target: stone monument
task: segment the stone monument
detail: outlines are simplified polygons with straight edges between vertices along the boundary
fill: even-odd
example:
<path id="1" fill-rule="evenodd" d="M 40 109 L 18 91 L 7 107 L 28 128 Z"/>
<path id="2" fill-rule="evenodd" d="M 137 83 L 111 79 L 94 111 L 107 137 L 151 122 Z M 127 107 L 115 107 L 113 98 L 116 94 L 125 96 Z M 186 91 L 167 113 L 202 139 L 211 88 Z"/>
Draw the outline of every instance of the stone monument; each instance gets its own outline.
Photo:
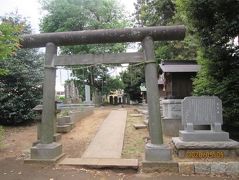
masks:
<path id="1" fill-rule="evenodd" d="M 85 99 L 84 103 L 87 104 L 92 104 L 90 92 L 90 86 L 89 85 L 85 85 Z"/>
<path id="2" fill-rule="evenodd" d="M 239 143 L 230 139 L 229 138 L 229 133 L 222 131 L 221 126 L 223 122 L 222 113 L 222 102 L 218 97 L 214 96 L 204 96 L 198 97 L 192 96 L 190 97 L 186 97 L 182 102 L 182 123 L 184 130 L 179 130 L 179 137 L 172 138 L 174 144 L 179 157 L 187 156 L 188 151 L 193 150 L 211 152 L 216 152 L 216 150 L 220 150 L 225 156 L 236 155 L 239 147 Z M 195 130 L 193 127 L 197 125 L 210 125 L 210 130 Z"/>

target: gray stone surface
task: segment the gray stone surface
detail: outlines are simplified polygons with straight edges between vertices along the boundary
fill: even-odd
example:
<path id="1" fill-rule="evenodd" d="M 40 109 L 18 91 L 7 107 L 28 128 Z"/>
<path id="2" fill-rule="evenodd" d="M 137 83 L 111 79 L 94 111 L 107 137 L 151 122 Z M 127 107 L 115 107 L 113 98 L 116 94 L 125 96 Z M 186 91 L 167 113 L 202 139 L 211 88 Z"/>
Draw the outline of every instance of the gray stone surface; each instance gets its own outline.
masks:
<path id="1" fill-rule="evenodd" d="M 207 175 L 211 173 L 211 168 L 210 163 L 195 163 L 194 168 L 196 174 L 202 174 Z"/>
<path id="2" fill-rule="evenodd" d="M 65 116 L 57 118 L 57 124 L 60 125 L 64 125 L 71 122 L 71 120 L 70 116 Z"/>
<path id="3" fill-rule="evenodd" d="M 85 85 L 85 103 L 92 103 L 90 97 L 90 86 L 89 85 Z"/>
<path id="4" fill-rule="evenodd" d="M 226 174 L 229 175 L 239 176 L 239 162 L 228 162 L 226 165 Z"/>
<path id="5" fill-rule="evenodd" d="M 92 114 L 93 114 L 94 110 L 94 107 L 86 107 L 88 108 L 83 108 L 85 109 L 80 111 L 76 110 L 78 111 L 73 111 L 69 113 L 69 114 L 71 121 L 72 122 L 77 123 L 75 122 L 79 121 L 84 118 Z"/>
<path id="6" fill-rule="evenodd" d="M 163 116 L 164 118 L 173 119 L 181 119 L 181 105 L 182 99 L 164 99 L 163 101 L 162 99 L 163 112 Z"/>
<path id="7" fill-rule="evenodd" d="M 173 136 L 172 141 L 177 149 L 238 149 L 239 147 L 239 142 L 233 140 L 225 141 L 218 141 L 214 142 L 210 141 L 203 141 L 199 143 L 197 142 L 186 142 L 182 140 L 178 137 L 174 137 Z"/>
<path id="8" fill-rule="evenodd" d="M 214 96 L 204 96 L 198 97 L 192 96 L 190 97 L 186 97 L 182 102 L 182 125 L 184 126 L 184 130 L 180 131 L 179 133 L 179 137 L 184 141 L 195 141 L 199 142 L 204 141 L 229 141 L 229 135 L 227 132 L 223 132 L 221 129 L 222 119 L 222 103 L 220 99 L 218 97 Z M 195 130 L 194 127 L 196 125 L 210 125 L 211 129 L 209 130 Z"/>
<path id="9" fill-rule="evenodd" d="M 43 144 L 49 144 L 53 142 L 54 141 L 53 137 L 55 132 L 56 120 L 55 98 L 55 88 L 56 70 L 53 66 L 52 68 L 53 61 L 53 57 L 57 54 L 57 47 L 52 43 L 47 43 L 46 47 L 45 62 L 44 75 L 43 96 L 43 108 L 41 125 L 40 142 Z"/>
<path id="10" fill-rule="evenodd" d="M 222 124 L 222 103 L 220 99 L 218 97 L 214 96 L 205 96 L 197 97 L 193 96 L 191 97 L 186 97 L 182 102 L 182 124 L 186 126 L 188 124 L 186 123 L 191 123 L 194 125 L 213 125 L 214 123 L 218 123 Z"/>
<path id="11" fill-rule="evenodd" d="M 216 163 L 211 163 L 211 174 L 219 174 L 217 175 L 221 174 L 224 174 L 226 171 L 227 164 L 222 162 L 218 163 L 214 162 Z"/>
<path id="12" fill-rule="evenodd" d="M 149 143 L 148 142 L 145 146 L 145 160 L 148 161 L 168 161 L 172 160 L 172 152 L 171 148 L 167 145 L 161 144 L 162 145 L 157 145 Z"/>
<path id="13" fill-rule="evenodd" d="M 173 137 L 174 136 L 179 136 L 179 130 L 182 130 L 183 128 L 181 124 L 181 119 L 176 119 L 162 118 L 162 122 L 163 130 L 164 135 Z"/>
<path id="14" fill-rule="evenodd" d="M 34 145 L 31 149 L 31 157 L 30 157 L 31 159 L 40 160 L 47 160 L 54 159 L 61 155 L 62 153 L 62 145 L 58 143 L 54 142 L 50 144 L 40 144 L 40 143 L 35 146 Z"/>
<path id="15" fill-rule="evenodd" d="M 60 135 L 62 134 L 56 133 L 55 133 L 53 137 L 54 138 L 54 142 L 56 142 L 60 141 L 62 136 Z"/>
<path id="16" fill-rule="evenodd" d="M 178 173 L 179 171 L 178 163 L 173 161 L 143 161 L 142 164 L 142 171 L 146 173 L 152 173 L 156 172 L 163 173 L 165 172 Z"/>
<path id="17" fill-rule="evenodd" d="M 157 69 L 156 60 L 154 52 L 154 42 L 152 38 L 150 37 L 145 37 L 145 38 L 142 42 L 143 47 L 144 49 L 145 61 L 150 61 L 150 63 L 146 63 L 145 66 L 145 78 L 147 90 L 147 98 L 149 117 L 149 132 L 152 144 L 163 144 L 163 137 L 161 119 L 160 108 L 160 104 L 159 99 L 160 99 L 158 87 L 158 80 L 157 78 L 158 74 Z"/>
<path id="18" fill-rule="evenodd" d="M 212 142 L 219 141 L 229 141 L 229 133 L 221 131 L 221 132 L 212 131 L 208 130 L 195 130 L 192 132 L 191 132 L 180 130 L 179 133 L 179 137 L 184 141 L 194 141 L 202 143 L 200 142 L 203 141 L 214 141 Z"/>
<path id="19" fill-rule="evenodd" d="M 113 110 L 104 121 L 98 131 L 96 135 L 82 156 L 84 158 L 120 158 L 123 146 L 124 134 L 127 116 L 127 111 L 123 110 Z"/>
<path id="20" fill-rule="evenodd" d="M 66 125 L 58 125 L 56 130 L 58 134 L 59 133 L 67 133 L 71 131 L 72 129 L 72 125 L 68 124 L 64 124 Z"/>

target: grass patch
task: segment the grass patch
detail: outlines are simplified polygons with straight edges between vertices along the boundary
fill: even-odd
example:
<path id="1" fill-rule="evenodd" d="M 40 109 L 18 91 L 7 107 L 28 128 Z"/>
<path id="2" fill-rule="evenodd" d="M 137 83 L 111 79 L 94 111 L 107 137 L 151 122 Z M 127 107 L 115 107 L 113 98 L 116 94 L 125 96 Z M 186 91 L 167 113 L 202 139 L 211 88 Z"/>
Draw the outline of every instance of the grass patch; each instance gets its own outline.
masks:
<path id="1" fill-rule="evenodd" d="M 133 110 L 128 110 L 128 113 L 126 125 L 124 140 L 124 144 L 122 154 L 122 158 L 130 158 L 142 160 L 144 154 L 145 138 L 148 137 L 148 132 L 146 128 L 144 129 L 140 129 L 136 130 L 133 125 L 136 124 L 143 123 L 143 117 L 131 117 L 130 114 L 134 114 L 137 113 Z"/>

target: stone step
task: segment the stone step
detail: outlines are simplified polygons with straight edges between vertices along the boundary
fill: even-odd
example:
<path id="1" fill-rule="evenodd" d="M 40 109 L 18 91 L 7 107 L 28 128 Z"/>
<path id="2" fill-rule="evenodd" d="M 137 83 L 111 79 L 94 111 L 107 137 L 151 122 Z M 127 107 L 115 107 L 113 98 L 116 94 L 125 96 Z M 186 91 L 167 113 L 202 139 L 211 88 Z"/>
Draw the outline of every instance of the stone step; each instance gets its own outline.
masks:
<path id="1" fill-rule="evenodd" d="M 71 131 L 72 129 L 72 125 L 69 124 L 65 125 L 59 125 L 61 126 L 57 125 L 56 129 L 57 133 L 66 133 Z"/>
<path id="2" fill-rule="evenodd" d="M 130 117 L 142 117 L 144 115 L 142 114 L 130 114 Z"/>
<path id="3" fill-rule="evenodd" d="M 94 168 L 127 168 L 138 169 L 139 164 L 138 159 L 128 159 L 110 158 L 72 158 L 65 158 L 64 160 L 59 163 L 59 165 L 76 166 L 82 166 Z"/>
<path id="4" fill-rule="evenodd" d="M 147 125 L 145 124 L 135 124 L 133 125 L 135 129 L 142 129 L 147 128 Z"/>

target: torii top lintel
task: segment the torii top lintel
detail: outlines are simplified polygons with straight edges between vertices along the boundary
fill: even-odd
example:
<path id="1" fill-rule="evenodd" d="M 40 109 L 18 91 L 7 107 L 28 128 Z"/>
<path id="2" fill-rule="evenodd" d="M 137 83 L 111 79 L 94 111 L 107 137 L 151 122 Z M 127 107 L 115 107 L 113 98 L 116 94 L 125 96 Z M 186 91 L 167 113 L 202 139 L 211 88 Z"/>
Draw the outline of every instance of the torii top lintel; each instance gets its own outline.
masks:
<path id="1" fill-rule="evenodd" d="M 136 28 L 114 29 L 90 30 L 81 31 L 61 32 L 45 33 L 30 35 L 22 35 L 20 43 L 22 48 L 32 48 L 45 47 L 48 42 L 52 42 L 57 46 L 78 45 L 85 44 L 92 44 L 109 43 L 132 42 L 140 42 L 147 36 L 151 36 L 154 41 L 164 41 L 179 40 L 183 40 L 185 36 L 185 30 L 186 32 L 185 26 L 181 25 L 175 26 L 165 26 L 143 27 Z"/>

